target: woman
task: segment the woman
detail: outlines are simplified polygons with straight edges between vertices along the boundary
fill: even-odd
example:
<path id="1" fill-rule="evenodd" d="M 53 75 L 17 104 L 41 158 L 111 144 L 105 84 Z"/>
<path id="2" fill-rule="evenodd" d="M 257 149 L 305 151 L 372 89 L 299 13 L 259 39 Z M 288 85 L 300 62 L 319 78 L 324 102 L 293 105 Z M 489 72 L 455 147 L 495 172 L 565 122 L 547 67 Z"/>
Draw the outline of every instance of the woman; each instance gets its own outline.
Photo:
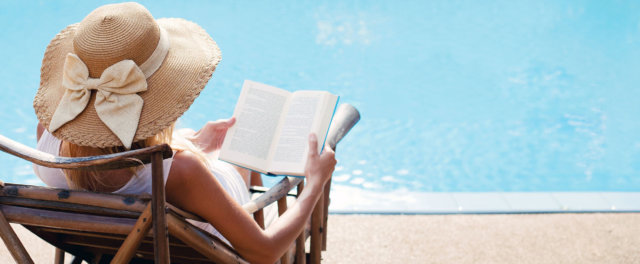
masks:
<path id="1" fill-rule="evenodd" d="M 38 127 L 38 148 L 53 154 L 65 156 L 82 156 L 112 153 L 164 143 L 171 144 L 175 152 L 174 158 L 163 161 L 167 202 L 199 215 L 209 222 L 249 262 L 273 263 L 284 253 L 302 230 L 334 169 L 336 163 L 333 152 L 328 148 L 319 156 L 317 138 L 310 134 L 306 173 L 307 184 L 294 205 L 264 231 L 240 206 L 248 197 L 249 172 L 218 161 L 211 161 L 204 152 L 214 152 L 219 148 L 228 128 L 233 125 L 235 119 L 210 122 L 197 132 L 173 133 L 175 121 L 184 113 L 207 83 L 220 59 L 220 52 L 216 44 L 203 29 L 193 23 L 179 19 L 154 19 L 144 7 L 134 2 L 103 6 L 93 11 L 80 23 L 68 26 L 53 39 L 45 51 L 41 75 L 41 84 L 34 100 L 34 107 L 40 123 Z M 106 172 L 63 171 L 35 166 L 36 173 L 47 185 L 121 193 L 142 193 L 151 191 L 150 166 Z M 209 231 L 216 233 L 210 226 Z"/>

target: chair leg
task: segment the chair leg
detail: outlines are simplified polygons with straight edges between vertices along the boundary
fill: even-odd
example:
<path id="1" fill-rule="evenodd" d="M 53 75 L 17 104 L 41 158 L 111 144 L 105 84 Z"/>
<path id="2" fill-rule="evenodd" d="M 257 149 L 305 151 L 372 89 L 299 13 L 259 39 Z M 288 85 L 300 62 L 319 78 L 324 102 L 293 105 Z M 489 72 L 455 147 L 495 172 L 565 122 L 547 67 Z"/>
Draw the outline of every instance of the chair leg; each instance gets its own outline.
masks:
<path id="1" fill-rule="evenodd" d="M 287 195 L 284 196 L 278 200 L 277 204 L 278 208 L 278 213 L 280 217 L 287 209 Z M 283 264 L 290 264 L 290 254 L 288 249 L 283 255 L 280 260 L 281 260 L 280 263 Z"/>
<path id="2" fill-rule="evenodd" d="M 55 250 L 55 258 L 54 263 L 57 264 L 63 264 L 64 262 L 65 255 L 65 251 L 61 249 L 56 247 Z"/>
<path id="3" fill-rule="evenodd" d="M 34 263 L 21 242 L 17 236 L 15 232 L 6 219 L 0 207 L 0 236 L 4 242 L 7 248 L 17 263 Z"/>
<path id="4" fill-rule="evenodd" d="M 260 173 L 254 171 L 250 171 L 250 185 L 253 186 L 263 186 L 262 178 Z M 264 213 L 262 209 L 259 210 L 253 213 L 253 216 L 256 223 L 264 230 L 265 226 Z"/>
<path id="5" fill-rule="evenodd" d="M 264 230 L 265 229 L 264 214 L 263 210 L 261 209 L 257 211 L 253 214 L 255 222 Z"/>
<path id="6" fill-rule="evenodd" d="M 323 225 L 324 209 L 324 200 L 322 196 L 321 197 L 316 204 L 314 210 L 312 214 L 311 227 L 311 241 L 310 250 L 311 258 L 310 262 L 315 264 L 320 263 L 321 259 Z"/>
<path id="7" fill-rule="evenodd" d="M 328 212 L 328 208 L 330 200 L 329 197 L 331 183 L 331 179 L 329 179 L 329 180 L 326 184 L 324 190 L 324 195 L 325 196 L 320 199 L 324 199 L 323 218 L 323 222 L 322 243 L 322 251 L 326 251 L 327 241 L 327 232 Z"/>
<path id="8" fill-rule="evenodd" d="M 305 264 L 306 262 L 305 243 L 306 237 L 306 233 L 305 235 L 306 230 L 303 230 L 296 240 L 296 248 L 295 263 L 298 264 Z M 303 181 L 298 184 L 297 188 L 297 192 L 298 196 L 302 193 L 304 186 L 304 181 Z"/>

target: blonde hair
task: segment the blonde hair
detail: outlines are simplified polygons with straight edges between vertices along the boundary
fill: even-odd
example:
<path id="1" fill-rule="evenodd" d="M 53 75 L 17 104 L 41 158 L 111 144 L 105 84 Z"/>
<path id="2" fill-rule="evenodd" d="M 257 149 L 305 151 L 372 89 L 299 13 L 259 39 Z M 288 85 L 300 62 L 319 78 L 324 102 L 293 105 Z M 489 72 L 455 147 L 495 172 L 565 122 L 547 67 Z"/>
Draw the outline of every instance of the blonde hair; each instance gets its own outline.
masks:
<path id="1" fill-rule="evenodd" d="M 180 151 L 187 150 L 193 152 L 208 168 L 209 164 L 205 154 L 190 141 L 182 136 L 173 134 L 175 123 L 156 134 L 144 140 L 134 142 L 131 147 L 131 150 L 143 148 L 161 144 L 170 144 L 173 150 Z M 120 187 L 122 186 L 114 186 L 108 183 L 104 179 L 105 175 L 104 171 L 92 170 L 69 170 L 65 169 L 64 172 L 68 186 L 72 189 L 78 189 L 92 191 L 103 191 L 109 188 Z M 84 146 L 80 146 L 66 141 L 62 141 L 60 152 L 60 156 L 75 157 L 81 157 L 112 154 L 122 152 L 127 150 L 122 146 L 102 148 Z M 124 169 L 134 177 L 137 176 L 136 172 L 140 166 Z"/>

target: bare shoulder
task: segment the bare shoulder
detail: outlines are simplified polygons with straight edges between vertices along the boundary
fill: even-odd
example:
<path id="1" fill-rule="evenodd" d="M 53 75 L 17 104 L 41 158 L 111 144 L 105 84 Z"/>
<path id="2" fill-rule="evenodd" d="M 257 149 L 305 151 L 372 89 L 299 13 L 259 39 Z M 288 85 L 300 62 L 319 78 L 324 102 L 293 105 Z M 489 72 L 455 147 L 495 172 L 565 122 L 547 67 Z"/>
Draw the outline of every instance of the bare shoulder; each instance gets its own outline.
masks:
<path id="1" fill-rule="evenodd" d="M 189 151 L 179 151 L 175 153 L 169 173 L 169 176 L 166 183 L 167 197 L 170 201 L 174 202 L 172 196 L 173 193 L 179 193 L 189 188 L 189 183 L 197 182 L 202 179 L 211 178 L 209 174 L 210 172 L 202 161 L 198 159 L 197 155 Z"/>
<path id="2" fill-rule="evenodd" d="M 208 171 L 205 164 L 199 159 L 197 155 L 192 152 L 187 150 L 182 150 L 184 151 L 179 151 L 175 153 L 172 163 L 171 168 L 171 173 L 191 173 L 196 172 L 201 170 Z"/>

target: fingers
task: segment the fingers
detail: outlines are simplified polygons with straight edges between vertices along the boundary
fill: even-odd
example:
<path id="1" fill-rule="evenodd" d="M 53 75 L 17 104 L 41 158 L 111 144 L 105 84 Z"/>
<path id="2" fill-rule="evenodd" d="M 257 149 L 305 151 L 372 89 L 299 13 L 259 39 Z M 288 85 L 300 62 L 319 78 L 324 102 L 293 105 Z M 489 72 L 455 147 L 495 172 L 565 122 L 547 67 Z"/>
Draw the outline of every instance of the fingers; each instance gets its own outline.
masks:
<path id="1" fill-rule="evenodd" d="M 308 154 L 310 157 L 314 157 L 318 155 L 318 142 L 315 133 L 311 133 L 309 136 L 309 150 Z"/>
<path id="2" fill-rule="evenodd" d="M 330 153 L 335 154 L 335 152 L 330 146 L 326 145 L 324 147 L 323 153 Z"/>
<path id="3" fill-rule="evenodd" d="M 334 150 L 329 147 L 330 146 L 325 146 L 321 156 L 321 159 L 326 160 L 328 160 L 329 164 L 331 164 L 333 167 L 337 162 L 335 158 L 335 154 Z"/>
<path id="4" fill-rule="evenodd" d="M 236 121 L 236 118 L 235 117 L 231 117 L 231 118 L 227 120 L 226 124 L 230 127 L 234 125 Z"/>
<path id="5" fill-rule="evenodd" d="M 227 129 L 234 125 L 236 121 L 236 117 L 232 117 L 228 119 L 222 119 L 215 122 L 216 124 L 216 129 Z"/>
<path id="6" fill-rule="evenodd" d="M 237 120 L 233 117 L 229 119 L 222 119 L 214 121 L 208 121 L 206 125 L 205 124 L 206 129 L 204 130 L 210 131 L 207 133 L 214 133 L 214 131 L 219 131 L 226 130 L 233 126 Z"/>

